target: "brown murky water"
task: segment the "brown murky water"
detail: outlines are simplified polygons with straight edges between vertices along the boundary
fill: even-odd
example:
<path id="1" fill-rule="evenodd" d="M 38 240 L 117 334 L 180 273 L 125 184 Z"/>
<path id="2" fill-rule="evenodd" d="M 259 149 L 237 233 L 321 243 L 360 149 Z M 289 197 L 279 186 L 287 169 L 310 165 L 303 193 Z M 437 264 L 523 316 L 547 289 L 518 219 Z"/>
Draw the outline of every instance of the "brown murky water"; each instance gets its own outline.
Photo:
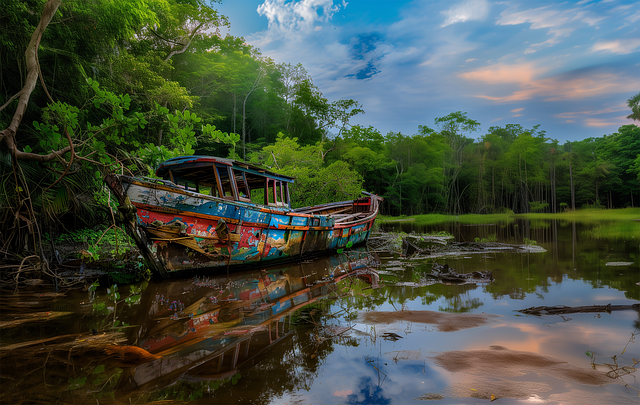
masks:
<path id="1" fill-rule="evenodd" d="M 638 404 L 640 384 L 634 366 L 640 357 L 640 313 L 636 310 L 539 316 L 524 315 L 517 310 L 535 306 L 632 305 L 640 302 L 640 222 L 637 234 L 604 237 L 593 230 L 600 226 L 546 221 L 521 221 L 503 225 L 463 226 L 453 223 L 416 231 L 448 230 L 457 242 L 484 239 L 521 244 L 525 237 L 546 250 L 542 252 L 515 250 L 499 245 L 483 250 L 462 248 L 458 253 L 434 257 L 435 248 L 409 257 L 353 251 L 311 262 L 253 272 L 119 287 L 101 286 L 94 291 L 75 291 L 57 295 L 45 290 L 1 293 L 0 398 L 1 403 L 183 403 L 322 404 L 400 404 L 430 401 L 440 404 L 485 404 L 495 397 L 500 404 Z M 492 271 L 493 282 L 441 283 L 428 276 L 433 263 L 447 264 L 460 273 Z"/>

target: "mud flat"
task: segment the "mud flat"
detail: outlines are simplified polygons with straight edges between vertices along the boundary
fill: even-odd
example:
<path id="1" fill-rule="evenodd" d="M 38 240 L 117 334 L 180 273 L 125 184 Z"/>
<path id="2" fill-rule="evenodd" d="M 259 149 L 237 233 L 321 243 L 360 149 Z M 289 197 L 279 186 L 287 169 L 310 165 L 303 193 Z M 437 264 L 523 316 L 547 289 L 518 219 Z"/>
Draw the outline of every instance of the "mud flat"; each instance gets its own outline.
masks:
<path id="1" fill-rule="evenodd" d="M 461 330 L 483 326 L 493 321 L 501 316 L 490 314 L 464 314 L 446 313 L 431 311 L 373 311 L 361 314 L 358 320 L 363 323 L 370 324 L 390 324 L 401 321 L 434 325 L 440 332 L 453 332 Z"/>

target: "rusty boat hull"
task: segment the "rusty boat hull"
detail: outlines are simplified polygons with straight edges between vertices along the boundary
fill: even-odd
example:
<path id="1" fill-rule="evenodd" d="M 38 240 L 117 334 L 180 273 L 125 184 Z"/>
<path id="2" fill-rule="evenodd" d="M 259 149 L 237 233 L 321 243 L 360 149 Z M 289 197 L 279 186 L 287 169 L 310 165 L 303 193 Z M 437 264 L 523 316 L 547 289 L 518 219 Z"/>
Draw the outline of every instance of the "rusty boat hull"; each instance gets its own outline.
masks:
<path id="1" fill-rule="evenodd" d="M 241 162 L 218 158 L 193 156 L 166 161 L 156 173 L 165 176 L 165 180 L 114 175 L 107 176 L 106 182 L 118 200 L 125 219 L 125 225 L 154 272 L 164 277 L 183 277 L 223 269 L 247 268 L 302 260 L 323 255 L 366 242 L 377 214 L 381 198 L 370 194 L 358 199 L 296 209 L 290 208 L 288 186 L 294 180 Z M 263 204 L 253 202 L 248 196 L 261 195 Z"/>

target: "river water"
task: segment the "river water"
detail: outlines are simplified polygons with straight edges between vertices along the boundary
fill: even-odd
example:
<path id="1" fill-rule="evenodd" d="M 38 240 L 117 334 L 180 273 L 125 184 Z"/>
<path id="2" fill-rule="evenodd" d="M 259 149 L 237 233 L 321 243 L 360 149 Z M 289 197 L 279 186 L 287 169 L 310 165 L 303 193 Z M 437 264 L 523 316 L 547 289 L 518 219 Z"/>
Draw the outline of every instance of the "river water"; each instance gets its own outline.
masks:
<path id="1" fill-rule="evenodd" d="M 34 289 L 2 294 L 0 363 L 1 403 L 162 403 L 341 404 L 398 404 L 430 402 L 441 404 L 481 404 L 495 398 L 499 404 L 639 404 L 640 378 L 634 367 L 640 356 L 640 310 L 632 305 L 640 303 L 640 222 L 624 225 L 625 232 L 611 232 L 617 224 L 519 220 L 508 223 L 467 226 L 455 222 L 420 228 L 407 223 L 383 227 L 386 232 L 405 232 L 405 238 L 426 249 L 409 257 L 372 248 L 352 250 L 315 261 L 242 273 L 113 287 L 104 279 L 100 287 L 57 294 Z M 612 311 L 535 316 L 517 311 L 538 306 L 588 306 L 612 304 Z M 466 283 L 440 282 L 428 276 L 436 262 L 460 273 L 491 272 L 492 280 L 476 279 Z M 443 253 L 440 243 L 423 242 L 422 233 L 446 230 L 455 237 L 449 243 L 459 247 Z"/>

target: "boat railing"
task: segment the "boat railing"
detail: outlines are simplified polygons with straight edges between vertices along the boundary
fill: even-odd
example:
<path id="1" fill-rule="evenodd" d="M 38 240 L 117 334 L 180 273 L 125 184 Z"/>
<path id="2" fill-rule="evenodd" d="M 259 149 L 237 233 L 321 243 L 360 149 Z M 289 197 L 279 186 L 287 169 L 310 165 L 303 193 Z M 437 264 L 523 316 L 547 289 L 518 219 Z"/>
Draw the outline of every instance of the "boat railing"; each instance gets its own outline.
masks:
<path id="1" fill-rule="evenodd" d="M 143 176 L 136 177 L 136 179 L 138 179 L 151 183 L 158 184 L 174 188 L 180 189 L 184 189 L 184 187 L 182 187 L 169 180 L 160 179 Z"/>

